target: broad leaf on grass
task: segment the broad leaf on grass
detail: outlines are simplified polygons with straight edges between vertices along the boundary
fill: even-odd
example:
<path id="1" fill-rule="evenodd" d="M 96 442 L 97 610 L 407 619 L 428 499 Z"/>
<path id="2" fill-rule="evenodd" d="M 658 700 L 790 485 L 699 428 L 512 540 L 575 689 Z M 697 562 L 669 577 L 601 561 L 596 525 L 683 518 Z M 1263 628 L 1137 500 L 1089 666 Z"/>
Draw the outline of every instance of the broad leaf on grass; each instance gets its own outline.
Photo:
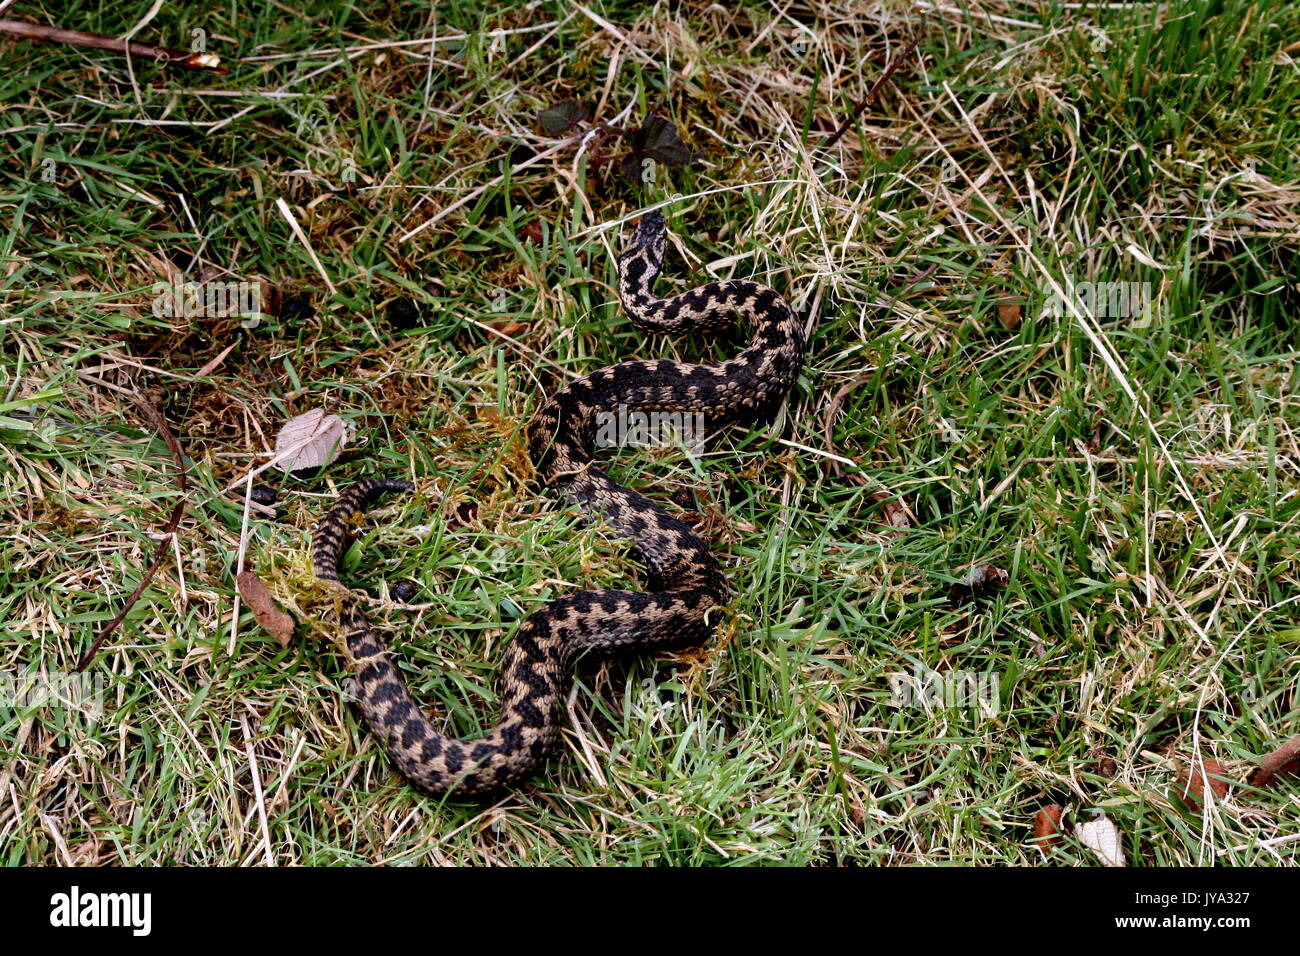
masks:
<path id="1" fill-rule="evenodd" d="M 538 124 L 545 131 L 553 135 L 561 135 L 572 131 L 591 118 L 589 110 L 577 100 L 567 100 L 540 111 L 537 117 Z"/>
<path id="2" fill-rule="evenodd" d="M 647 161 L 666 166 L 687 166 L 695 159 L 695 154 L 681 140 L 675 124 L 651 113 L 640 127 L 625 131 L 624 138 L 631 150 L 621 161 L 620 166 L 625 178 L 638 183 L 643 181 L 645 165 Z"/>
<path id="3" fill-rule="evenodd" d="M 296 472 L 322 467 L 335 460 L 347 441 L 347 429 L 342 419 L 335 415 L 327 414 L 321 409 L 313 409 L 286 422 L 278 434 L 275 449 L 277 467 L 286 472 Z"/>

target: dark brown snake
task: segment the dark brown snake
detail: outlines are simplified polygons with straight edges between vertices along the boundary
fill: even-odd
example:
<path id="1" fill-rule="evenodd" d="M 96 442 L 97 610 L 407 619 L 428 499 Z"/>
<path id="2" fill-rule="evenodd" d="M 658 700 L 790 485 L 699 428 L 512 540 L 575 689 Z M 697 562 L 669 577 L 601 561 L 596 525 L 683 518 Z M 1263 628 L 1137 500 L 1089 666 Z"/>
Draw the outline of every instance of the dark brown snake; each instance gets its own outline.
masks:
<path id="1" fill-rule="evenodd" d="M 528 447 L 540 480 L 591 517 L 599 517 L 628 539 L 646 569 L 646 591 L 590 590 L 564 595 L 526 616 L 508 648 L 499 680 L 501 721 L 483 737 L 462 741 L 442 733 L 425 717 L 381 640 L 353 600 L 345 597 L 340 618 L 363 720 L 400 771 L 417 789 L 434 794 L 472 794 L 506 787 L 535 772 L 558 736 L 570 662 L 581 652 L 655 651 L 703 643 L 710 630 L 708 611 L 726 602 L 730 588 L 706 541 L 691 528 L 644 497 L 615 483 L 592 462 L 598 415 L 630 410 L 702 413 L 708 433 L 735 421 L 761 421 L 772 415 L 799 374 L 803 363 L 804 333 L 796 313 L 774 290 L 747 280 L 716 281 L 668 299 L 655 299 L 651 288 L 662 266 L 666 226 L 658 211 L 645 214 L 619 261 L 619 295 L 626 313 L 640 328 L 661 333 L 719 329 L 742 314 L 753 327 L 750 345 L 734 357 L 716 364 L 688 364 L 670 361 L 630 361 L 597 371 L 558 390 L 541 408 L 528 427 Z M 348 488 L 316 530 L 313 561 L 317 578 L 336 582 L 351 523 L 383 492 L 412 490 L 409 482 L 368 478 Z"/>

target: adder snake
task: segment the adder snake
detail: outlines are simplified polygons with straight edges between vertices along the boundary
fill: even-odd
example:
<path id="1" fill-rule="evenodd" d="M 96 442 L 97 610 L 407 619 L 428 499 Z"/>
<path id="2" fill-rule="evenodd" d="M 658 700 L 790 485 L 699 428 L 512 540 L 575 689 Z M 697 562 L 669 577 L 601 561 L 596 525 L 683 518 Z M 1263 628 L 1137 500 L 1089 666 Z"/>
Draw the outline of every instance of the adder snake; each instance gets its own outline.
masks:
<path id="1" fill-rule="evenodd" d="M 730 586 L 706 541 L 689 526 L 639 494 L 618 485 L 592 462 L 598 416 L 624 409 L 700 413 L 709 432 L 736 421 L 770 418 L 802 370 L 804 331 L 793 309 L 774 290 L 743 279 L 713 282 L 671 298 L 654 298 L 651 288 L 662 267 L 666 225 L 658 211 L 644 215 L 619 261 L 619 297 L 628 316 L 642 329 L 670 333 L 719 329 L 742 314 L 753 328 L 750 345 L 734 357 L 715 364 L 688 364 L 671 361 L 629 361 L 592 373 L 561 388 L 540 409 L 527 428 L 528 449 L 542 483 L 628 538 L 646 570 L 646 590 L 587 590 L 564 595 L 527 615 L 510 643 L 499 681 L 501 720 L 483 737 L 465 741 L 443 734 L 423 713 L 382 641 L 351 597 L 343 600 L 341 624 L 363 718 L 396 767 L 416 788 L 429 793 L 475 794 L 508 786 L 535 772 L 559 734 L 568 667 L 577 654 L 678 648 L 704 642 L 709 630 L 708 611 L 726 602 Z M 316 577 L 335 582 L 350 523 L 381 493 L 412 489 L 405 481 L 368 478 L 346 489 L 315 532 L 313 560 Z"/>

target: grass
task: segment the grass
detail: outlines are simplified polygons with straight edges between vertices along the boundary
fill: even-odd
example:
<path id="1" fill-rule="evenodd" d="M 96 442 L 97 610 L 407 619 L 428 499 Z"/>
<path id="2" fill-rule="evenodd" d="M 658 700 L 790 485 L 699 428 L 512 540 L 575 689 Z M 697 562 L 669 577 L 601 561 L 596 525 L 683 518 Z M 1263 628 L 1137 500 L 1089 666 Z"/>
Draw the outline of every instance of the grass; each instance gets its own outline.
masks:
<path id="1" fill-rule="evenodd" d="M 5 42 L 0 290 L 0 492 L 9 505 L 0 547 L 0 670 L 68 672 L 138 582 L 178 492 L 166 446 L 128 398 L 138 392 L 160 406 L 185 451 L 192 494 L 175 551 L 91 667 L 104 692 L 103 714 L 32 704 L 0 708 L 0 854 L 9 863 L 1082 864 L 1097 858 L 1070 836 L 1048 858 L 1030 841 L 1036 812 L 1055 802 L 1076 822 L 1107 814 L 1134 865 L 1294 864 L 1300 790 L 1244 782 L 1259 758 L 1297 731 L 1300 380 L 1294 334 L 1300 213 L 1295 8 L 1281 0 L 1081 9 L 1053 3 L 899 4 L 535 4 L 531 11 L 463 4 L 344 7 L 312 1 L 290 7 L 166 5 L 135 39 L 186 48 L 195 28 L 235 68 L 227 78 L 172 72 L 102 52 Z M 491 804 L 418 796 L 381 759 L 344 699 L 346 674 L 306 572 L 309 531 L 337 488 L 364 474 L 414 477 L 421 493 L 387 508 L 349 556 L 350 581 L 368 590 L 416 693 L 462 735 L 492 723 L 496 664 L 518 616 L 573 588 L 638 585 L 624 544 L 556 507 L 531 484 L 520 431 L 544 397 L 568 378 L 632 356 L 708 360 L 734 352 L 744 338 L 649 340 L 621 317 L 610 287 L 621 224 L 663 202 L 675 236 L 661 289 L 683 290 L 717 275 L 753 276 L 784 290 L 813 327 L 807 369 L 775 426 L 730 434 L 698 462 L 665 451 L 615 454 L 614 473 L 702 526 L 739 589 L 715 644 L 695 653 L 580 668 L 559 752 L 527 786 Z M 571 96 L 599 105 L 599 120 L 633 124 L 652 111 L 675 122 L 700 161 L 634 187 L 608 162 L 534 126 L 536 111 Z M 246 506 L 241 478 L 268 459 L 282 421 L 318 406 L 338 410 L 357 430 L 352 453 L 313 479 L 260 476 L 280 492 L 274 516 Z M 153 285 L 178 278 L 262 281 L 311 301 L 246 330 L 234 319 L 155 317 Z M 300 615 L 299 639 L 283 649 L 235 605 L 234 574 L 242 559 Z M 995 678 L 996 707 L 891 703 L 891 674 Z M 1121 316 L 1092 300 L 1052 315 L 1051 292 L 1084 282 L 1149 284 L 1151 309 Z M 70 1 L 26 17 L 119 36 L 134 24 L 122 11 Z M 1194 811 L 1180 801 L 1179 767 L 1216 760 L 1232 788 Z M 844 138 L 827 140 L 914 37 L 922 41 Z M 975 567 L 1005 569 L 1007 584 L 955 602 L 951 588 Z M 387 598 L 399 577 L 421 585 L 410 605 Z M 285 200 L 321 267 L 292 232 L 274 201 Z M 415 300 L 420 317 L 405 323 L 397 299 Z"/>

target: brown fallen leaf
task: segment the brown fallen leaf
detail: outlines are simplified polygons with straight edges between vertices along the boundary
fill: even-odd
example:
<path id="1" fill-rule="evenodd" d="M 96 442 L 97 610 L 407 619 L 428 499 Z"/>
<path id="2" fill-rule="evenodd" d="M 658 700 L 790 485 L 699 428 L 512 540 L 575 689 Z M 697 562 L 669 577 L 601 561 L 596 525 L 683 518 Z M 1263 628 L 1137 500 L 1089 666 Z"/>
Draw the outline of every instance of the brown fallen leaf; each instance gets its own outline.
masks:
<path id="1" fill-rule="evenodd" d="M 1088 756 L 1093 758 L 1092 767 L 1096 774 L 1107 779 L 1114 779 L 1118 772 L 1118 763 L 1101 749 L 1095 749 L 1089 752 Z"/>
<path id="2" fill-rule="evenodd" d="M 907 510 L 897 498 L 883 491 L 872 492 L 873 500 L 881 504 L 881 510 L 883 522 L 890 527 L 897 528 L 906 528 L 910 526 Z"/>
<path id="3" fill-rule="evenodd" d="M 498 332 L 506 336 L 516 336 L 526 331 L 529 327 L 527 323 L 513 320 L 498 320 L 485 323 Z"/>
<path id="4" fill-rule="evenodd" d="M 1023 308 L 1020 300 L 1001 300 L 997 305 L 997 314 L 999 321 L 1006 330 L 1013 331 L 1019 328 L 1022 322 L 1023 314 Z"/>
<path id="5" fill-rule="evenodd" d="M 1063 810 L 1059 805 L 1053 804 L 1044 807 L 1039 810 L 1035 818 L 1033 842 L 1046 850 L 1061 844 L 1062 818 Z"/>
<path id="6" fill-rule="evenodd" d="M 294 619 L 279 608 L 266 585 L 251 572 L 245 571 L 238 574 L 236 580 L 237 588 L 241 598 L 253 612 L 255 618 L 259 625 L 272 636 L 276 638 L 283 647 L 288 647 L 293 637 L 294 629 Z"/>
<path id="7" fill-rule="evenodd" d="M 1094 425 L 1091 436 L 1087 442 L 1086 447 L 1089 453 L 1095 455 L 1099 453 L 1102 447 L 1103 433 L 1103 425 L 1099 422 Z"/>
<path id="8" fill-rule="evenodd" d="M 1203 768 L 1195 771 L 1190 767 L 1180 764 L 1177 775 L 1177 790 L 1179 798 L 1189 810 L 1196 811 L 1200 809 L 1207 783 L 1217 802 L 1226 796 L 1228 789 L 1228 782 L 1225 769 L 1219 762 L 1211 759 L 1204 759 Z"/>
<path id="9" fill-rule="evenodd" d="M 1300 734 L 1292 737 L 1272 752 L 1264 757 L 1249 781 L 1256 786 L 1265 786 L 1272 782 L 1275 777 L 1300 777 Z"/>

